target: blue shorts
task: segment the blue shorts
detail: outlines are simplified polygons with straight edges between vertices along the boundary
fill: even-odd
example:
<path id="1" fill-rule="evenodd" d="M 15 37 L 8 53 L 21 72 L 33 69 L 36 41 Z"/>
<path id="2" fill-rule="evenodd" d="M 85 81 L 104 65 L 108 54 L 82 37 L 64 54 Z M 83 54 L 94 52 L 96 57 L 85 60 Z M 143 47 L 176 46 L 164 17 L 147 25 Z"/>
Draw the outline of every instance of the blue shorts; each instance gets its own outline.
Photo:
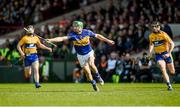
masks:
<path id="1" fill-rule="evenodd" d="M 30 66 L 31 66 L 32 63 L 38 60 L 38 56 L 37 53 L 32 53 L 34 54 L 31 54 L 25 57 L 24 63 L 25 67 Z"/>
<path id="2" fill-rule="evenodd" d="M 159 54 L 160 53 L 156 54 L 154 55 L 156 55 L 155 58 L 156 61 L 161 60 L 163 60 L 167 63 L 172 63 L 172 58 L 170 57 L 165 58 L 164 55 L 168 53 L 166 50 L 165 52 L 163 52 Z"/>

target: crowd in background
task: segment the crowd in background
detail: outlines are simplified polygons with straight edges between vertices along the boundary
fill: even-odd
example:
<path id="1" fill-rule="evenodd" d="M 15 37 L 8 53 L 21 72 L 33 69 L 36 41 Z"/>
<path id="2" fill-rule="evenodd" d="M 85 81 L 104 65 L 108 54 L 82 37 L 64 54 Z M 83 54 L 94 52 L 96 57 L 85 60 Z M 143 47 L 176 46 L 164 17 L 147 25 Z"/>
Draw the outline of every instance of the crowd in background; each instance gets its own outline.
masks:
<path id="1" fill-rule="evenodd" d="M 8 32 L 19 28 L 25 25 L 38 23 L 39 22 L 55 17 L 60 15 L 80 8 L 90 4 L 97 2 L 101 0 L 0 0 L 0 25 L 1 31 L 0 29 L 0 34 L 3 34 Z"/>
<path id="2" fill-rule="evenodd" d="M 130 55 L 132 54 L 128 53 L 125 53 L 121 55 L 119 55 L 115 52 L 111 52 L 109 56 L 103 55 L 101 56 L 99 61 L 96 61 L 96 64 L 101 76 L 105 82 L 111 82 L 115 83 L 124 82 L 162 82 L 163 78 L 159 68 L 157 64 L 154 59 L 155 58 L 149 59 L 148 60 L 147 54 L 145 51 L 141 56 L 136 58 Z M 76 68 L 74 68 L 73 73 L 73 81 L 76 83 L 83 82 L 86 80 L 83 72 L 81 68 L 77 62 L 76 64 Z M 180 72 L 180 62 L 179 58 L 180 58 L 179 51 L 178 52 L 174 52 L 173 55 L 177 54 L 178 58 L 177 57 L 175 61 L 174 60 L 176 71 L 175 77 L 171 78 L 171 81 L 174 82 L 179 82 Z"/>
<path id="3" fill-rule="evenodd" d="M 180 6 L 178 0 L 118 0 L 118 5 L 114 5 L 111 1 L 107 8 L 99 8 L 95 10 L 91 11 L 87 13 L 82 9 L 82 14 L 78 15 L 73 15 L 69 20 L 65 19 L 65 18 L 54 24 L 48 24 L 39 28 L 41 36 L 45 38 L 50 38 L 60 36 L 64 36 L 71 31 L 71 22 L 75 20 L 80 20 L 84 22 L 86 28 L 90 29 L 94 32 L 99 33 L 106 37 L 115 41 L 115 45 L 112 47 L 107 44 L 100 41 L 96 39 L 90 39 L 95 52 L 96 60 L 96 65 L 98 65 L 99 71 L 105 80 L 109 82 L 112 81 L 118 81 L 131 82 L 140 81 L 144 80 L 144 78 L 148 81 L 156 81 L 160 77 L 156 73 L 157 69 L 156 65 L 153 59 L 147 61 L 144 56 L 145 54 L 140 57 L 136 58 L 131 56 L 136 53 L 144 52 L 148 47 L 148 39 L 150 32 L 148 25 L 151 21 L 156 20 L 160 21 L 162 24 L 162 29 L 173 39 L 172 31 L 168 23 L 176 23 L 180 22 Z M 16 14 L 17 19 L 19 21 L 27 22 L 31 24 L 41 21 L 40 16 L 44 20 L 58 15 L 80 7 L 80 5 L 87 5 L 86 0 L 62 0 L 62 4 L 56 4 L 59 0 L 47 1 L 43 0 L 37 1 L 36 0 L 30 1 L 31 0 L 24 1 L 22 0 L 18 1 L 14 0 L 14 2 L 5 2 L 3 10 L 0 15 L 8 14 L 8 6 L 14 8 L 10 15 L 7 15 L 7 18 L 3 17 L 3 19 L 0 23 L 8 23 L 14 20 L 9 20 L 12 15 L 13 17 L 13 13 Z M 74 58 L 75 51 L 69 41 L 65 41 L 65 42 L 57 44 L 59 48 L 54 48 L 53 54 L 49 54 L 48 52 L 39 50 L 39 54 L 49 58 L 52 60 L 66 60 Z M 10 60 L 4 62 L 11 63 L 16 63 L 16 61 L 20 56 L 16 53 L 11 50 L 16 50 L 16 45 L 18 41 L 21 36 L 12 43 L 6 42 L 1 50 L 0 60 Z M 179 66 L 180 62 L 179 47 L 176 47 L 176 50 L 173 55 L 174 56 L 175 66 Z M 82 73 L 78 66 L 74 71 L 74 78 L 80 78 Z M 69 5 L 65 5 L 64 3 L 70 2 L 74 3 L 76 1 L 77 6 L 73 7 Z M 147 71 L 150 70 L 150 72 L 141 73 L 140 71 Z M 16 8 L 16 4 L 20 5 L 19 8 Z M 21 10 L 26 15 L 21 15 Z M 17 17 L 22 16 L 22 21 Z M 57 9 L 62 11 L 52 11 Z M 98 0 L 96 0 L 89 0 L 94 2 Z M 31 6 L 34 6 L 33 11 Z M 30 3 L 32 5 L 26 5 Z M 16 13 L 15 10 L 19 11 Z M 76 81 L 80 81 L 80 79 Z"/>

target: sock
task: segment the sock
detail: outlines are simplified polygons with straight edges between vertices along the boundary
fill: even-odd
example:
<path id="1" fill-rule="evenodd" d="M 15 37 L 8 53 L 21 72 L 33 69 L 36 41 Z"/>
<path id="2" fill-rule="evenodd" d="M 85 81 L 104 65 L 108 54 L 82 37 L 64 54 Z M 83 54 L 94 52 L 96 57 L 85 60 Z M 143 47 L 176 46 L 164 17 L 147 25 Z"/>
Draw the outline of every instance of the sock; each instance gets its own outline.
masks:
<path id="1" fill-rule="evenodd" d="M 95 80 L 91 80 L 90 82 L 92 85 L 96 85 L 96 81 Z"/>
<path id="2" fill-rule="evenodd" d="M 35 85 L 40 85 L 39 82 L 35 82 Z"/>
<path id="3" fill-rule="evenodd" d="M 96 79 L 98 80 L 101 79 L 101 77 L 99 73 L 98 72 L 94 73 L 95 80 Z"/>
<path id="4" fill-rule="evenodd" d="M 175 83 L 175 74 L 170 74 L 170 79 L 171 83 Z"/>
<path id="5" fill-rule="evenodd" d="M 168 87 L 171 87 L 171 83 L 169 82 L 166 83 Z"/>

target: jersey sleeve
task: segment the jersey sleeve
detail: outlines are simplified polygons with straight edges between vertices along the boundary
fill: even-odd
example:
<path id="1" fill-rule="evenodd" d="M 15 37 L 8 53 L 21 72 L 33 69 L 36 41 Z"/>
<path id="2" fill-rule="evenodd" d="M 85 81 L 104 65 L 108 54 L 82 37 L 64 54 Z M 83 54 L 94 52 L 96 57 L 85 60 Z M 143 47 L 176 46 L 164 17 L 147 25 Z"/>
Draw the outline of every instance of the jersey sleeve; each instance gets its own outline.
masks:
<path id="1" fill-rule="evenodd" d="M 90 30 L 88 30 L 88 35 L 91 37 L 95 37 L 96 33 L 95 33 Z"/>
<path id="2" fill-rule="evenodd" d="M 25 42 L 25 35 L 18 43 L 18 45 L 22 46 Z"/>

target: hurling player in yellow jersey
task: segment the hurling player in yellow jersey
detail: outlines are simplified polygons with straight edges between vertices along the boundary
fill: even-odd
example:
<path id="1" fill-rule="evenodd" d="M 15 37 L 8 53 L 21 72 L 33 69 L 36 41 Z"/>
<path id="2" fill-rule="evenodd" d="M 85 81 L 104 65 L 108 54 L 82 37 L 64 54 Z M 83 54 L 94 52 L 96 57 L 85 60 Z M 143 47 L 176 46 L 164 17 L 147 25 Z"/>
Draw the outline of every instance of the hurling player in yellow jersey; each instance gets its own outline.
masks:
<path id="1" fill-rule="evenodd" d="M 83 29 L 83 23 L 80 21 L 74 21 L 72 25 L 73 30 L 66 36 L 53 38 L 51 39 L 47 39 L 48 41 L 53 42 L 59 42 L 67 40 L 70 40 L 72 42 L 75 49 L 77 53 L 77 57 L 79 62 L 85 73 L 87 78 L 90 82 L 92 84 L 93 88 L 95 91 L 99 91 L 99 89 L 96 84 L 96 79 L 102 86 L 104 83 L 104 82 L 100 75 L 96 66 L 94 62 L 95 58 L 94 56 L 94 52 L 91 46 L 90 42 L 90 38 L 96 38 L 102 41 L 106 42 L 111 45 L 115 44 L 113 43 L 115 42 L 111 40 L 106 38 L 99 34 L 97 34 L 87 29 Z M 94 75 L 95 81 L 93 78 L 92 74 Z M 92 73 L 91 72 L 92 70 Z"/>
<path id="2" fill-rule="evenodd" d="M 152 30 L 152 32 L 149 37 L 149 43 L 150 41 L 149 50 L 149 54 L 151 57 L 151 54 L 154 47 L 155 54 L 155 58 L 160 67 L 160 68 L 162 72 L 163 77 L 167 84 L 168 88 L 169 91 L 173 90 L 172 85 L 171 85 L 169 77 L 166 70 L 166 66 L 167 66 L 170 72 L 170 74 L 174 75 L 175 74 L 175 70 L 173 61 L 171 53 L 174 47 L 174 44 L 170 37 L 163 31 L 160 30 L 160 23 L 156 21 L 151 24 Z"/>
<path id="3" fill-rule="evenodd" d="M 33 69 L 34 73 L 35 87 L 37 88 L 41 87 L 40 83 L 39 82 L 39 64 L 37 52 L 37 45 L 40 48 L 48 50 L 51 52 L 52 52 L 52 49 L 48 47 L 47 47 L 40 42 L 39 38 L 35 35 L 34 34 L 34 27 L 31 25 L 30 24 L 27 28 L 27 34 L 23 36 L 21 40 L 19 42 L 17 46 L 17 48 L 21 56 L 24 60 L 25 72 L 25 78 L 29 78 L 31 74 L 31 68 Z"/>

